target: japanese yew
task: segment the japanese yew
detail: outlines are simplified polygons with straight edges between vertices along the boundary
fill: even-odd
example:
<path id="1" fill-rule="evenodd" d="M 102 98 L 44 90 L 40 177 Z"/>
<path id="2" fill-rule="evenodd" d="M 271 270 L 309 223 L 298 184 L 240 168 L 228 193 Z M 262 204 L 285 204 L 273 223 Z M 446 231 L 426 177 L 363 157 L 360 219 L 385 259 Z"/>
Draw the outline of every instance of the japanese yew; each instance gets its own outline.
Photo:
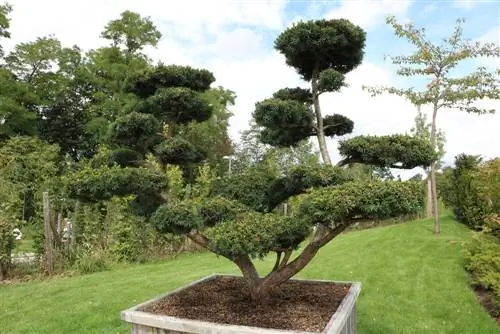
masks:
<path id="1" fill-rule="evenodd" d="M 75 174 L 69 184 L 70 194 L 86 201 L 97 201 L 115 196 L 134 195 L 133 208 L 137 214 L 145 215 L 159 232 L 183 235 L 214 253 L 231 261 L 240 269 L 248 285 L 252 300 L 259 302 L 268 296 L 271 289 L 287 281 L 305 267 L 320 249 L 356 221 L 387 218 L 420 212 L 424 203 L 423 189 L 419 183 L 383 180 L 357 181 L 349 177 L 341 166 L 352 163 L 370 164 L 378 167 L 405 168 L 430 165 L 436 157 L 429 143 L 414 137 L 402 135 L 384 136 L 362 136 L 342 141 L 339 148 L 343 159 L 338 166 L 325 165 L 313 167 L 299 166 L 284 175 L 277 177 L 258 169 L 247 168 L 243 173 L 233 174 L 213 181 L 206 196 L 179 201 L 168 198 L 168 185 L 165 175 L 148 169 L 144 157 L 153 155 L 162 167 L 169 164 L 184 165 L 203 160 L 203 152 L 183 137 L 175 125 L 206 121 L 210 115 L 211 109 L 200 94 L 208 88 L 215 78 L 209 71 L 187 67 L 161 65 L 129 81 L 129 89 L 141 99 L 134 111 L 118 119 L 109 129 L 109 143 L 117 153 L 101 161 L 102 166 L 95 169 L 86 169 Z M 314 114 L 309 112 L 313 93 L 300 89 L 285 89 L 276 93 L 273 99 L 257 104 L 254 115 L 257 122 L 270 125 L 262 134 L 262 140 L 277 146 L 288 145 L 316 131 Z M 302 76 L 310 80 L 323 80 L 318 89 L 330 90 L 339 76 L 356 66 L 361 60 L 364 33 L 345 20 L 332 22 L 303 23 L 296 25 L 319 33 L 341 31 L 346 39 L 356 42 L 352 49 L 360 52 L 338 53 L 337 45 L 326 45 L 328 57 L 317 60 L 315 65 L 291 57 L 289 61 L 297 65 Z M 322 129 L 326 133 L 338 135 L 352 131 L 353 122 L 341 116 L 335 115 L 325 119 L 331 130 Z M 304 197 L 298 209 L 292 215 L 282 216 L 276 208 L 287 199 L 300 194 Z M 270 254 L 276 255 L 275 265 L 267 275 L 259 275 L 253 261 Z M 302 49 L 306 58 L 308 46 L 285 33 L 277 42 L 280 48 L 288 49 L 290 43 Z M 289 129 L 270 126 L 286 120 L 293 121 Z"/>

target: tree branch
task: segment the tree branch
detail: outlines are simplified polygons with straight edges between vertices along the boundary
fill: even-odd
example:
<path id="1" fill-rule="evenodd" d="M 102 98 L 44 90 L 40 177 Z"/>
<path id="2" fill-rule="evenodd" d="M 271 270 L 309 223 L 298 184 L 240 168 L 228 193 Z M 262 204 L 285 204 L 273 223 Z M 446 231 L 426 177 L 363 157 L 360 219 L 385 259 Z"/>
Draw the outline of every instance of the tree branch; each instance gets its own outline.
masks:
<path id="1" fill-rule="evenodd" d="M 348 224 L 340 224 L 332 229 L 322 225 L 318 226 L 312 239 L 299 256 L 289 263 L 274 272 L 272 272 L 263 279 L 262 284 L 266 289 L 280 284 L 288 280 L 305 267 L 314 257 L 320 248 L 322 247 L 347 228 Z"/>
<path id="2" fill-rule="evenodd" d="M 280 266 L 281 257 L 282 253 L 281 251 L 277 251 L 276 254 L 276 261 L 274 266 L 273 267 L 272 271 L 276 271 Z"/>
<path id="3" fill-rule="evenodd" d="M 281 268 L 285 266 L 288 262 L 292 254 L 293 250 L 292 249 L 289 249 L 285 250 L 285 255 L 282 261 L 279 265 L 279 268 Z"/>

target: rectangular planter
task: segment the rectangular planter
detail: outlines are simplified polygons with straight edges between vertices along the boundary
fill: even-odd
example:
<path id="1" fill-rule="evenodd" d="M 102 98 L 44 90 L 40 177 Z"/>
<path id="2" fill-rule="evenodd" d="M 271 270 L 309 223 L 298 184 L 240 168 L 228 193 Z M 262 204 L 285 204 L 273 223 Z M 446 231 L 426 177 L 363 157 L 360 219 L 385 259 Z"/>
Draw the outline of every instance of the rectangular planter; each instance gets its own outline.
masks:
<path id="1" fill-rule="evenodd" d="M 196 281 L 153 299 L 121 312 L 121 319 L 132 325 L 131 334 L 179 334 L 183 333 L 216 334 L 287 334 L 285 333 L 315 334 L 310 332 L 283 330 L 264 328 L 213 323 L 154 314 L 142 311 L 142 310 L 172 294 L 177 293 L 185 289 L 205 281 L 211 280 L 221 276 L 226 276 L 235 277 L 232 275 L 215 274 Z M 321 333 L 328 334 L 356 334 L 356 302 L 361 289 L 361 284 L 357 282 L 348 282 L 317 280 L 307 280 L 295 279 L 293 280 L 308 282 L 323 282 L 344 284 L 347 283 L 351 284 L 350 289 L 324 329 Z"/>

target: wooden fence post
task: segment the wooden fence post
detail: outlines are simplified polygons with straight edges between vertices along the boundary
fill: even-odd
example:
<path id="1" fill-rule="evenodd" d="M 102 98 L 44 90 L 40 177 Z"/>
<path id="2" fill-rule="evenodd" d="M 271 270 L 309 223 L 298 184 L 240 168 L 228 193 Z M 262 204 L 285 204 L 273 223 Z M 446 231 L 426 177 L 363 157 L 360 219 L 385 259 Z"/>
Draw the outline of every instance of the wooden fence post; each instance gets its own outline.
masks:
<path id="1" fill-rule="evenodd" d="M 48 274 L 52 276 L 53 270 L 53 237 L 51 225 L 50 201 L 48 192 L 43 192 L 43 208 L 44 224 L 45 246 L 46 269 Z"/>

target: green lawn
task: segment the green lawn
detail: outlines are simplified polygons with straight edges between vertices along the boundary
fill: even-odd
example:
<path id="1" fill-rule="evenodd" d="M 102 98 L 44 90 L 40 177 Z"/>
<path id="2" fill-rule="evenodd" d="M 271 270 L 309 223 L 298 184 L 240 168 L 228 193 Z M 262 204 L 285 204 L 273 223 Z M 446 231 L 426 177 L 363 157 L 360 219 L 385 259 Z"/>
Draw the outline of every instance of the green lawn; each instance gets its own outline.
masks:
<path id="1" fill-rule="evenodd" d="M 469 237 L 468 229 L 444 217 L 441 238 L 433 237 L 431 222 L 414 222 L 367 230 L 346 233 L 327 245 L 300 276 L 309 278 L 326 279 L 353 280 L 362 282 L 362 292 L 359 299 L 358 328 L 360 334 L 421 333 L 487 334 L 500 332 L 498 327 L 477 302 L 467 283 L 467 275 L 462 269 L 460 252 L 461 242 Z M 5 286 L 0 286 L 0 333 L 127 333 L 129 328 L 118 319 L 120 311 L 203 276 L 216 272 L 231 273 L 235 271 L 231 263 L 208 253 L 185 255 L 175 260 L 162 263 L 122 266 L 107 272 L 75 277 L 54 279 L 49 281 Z M 272 259 L 260 264 L 260 269 L 271 266 Z"/>

